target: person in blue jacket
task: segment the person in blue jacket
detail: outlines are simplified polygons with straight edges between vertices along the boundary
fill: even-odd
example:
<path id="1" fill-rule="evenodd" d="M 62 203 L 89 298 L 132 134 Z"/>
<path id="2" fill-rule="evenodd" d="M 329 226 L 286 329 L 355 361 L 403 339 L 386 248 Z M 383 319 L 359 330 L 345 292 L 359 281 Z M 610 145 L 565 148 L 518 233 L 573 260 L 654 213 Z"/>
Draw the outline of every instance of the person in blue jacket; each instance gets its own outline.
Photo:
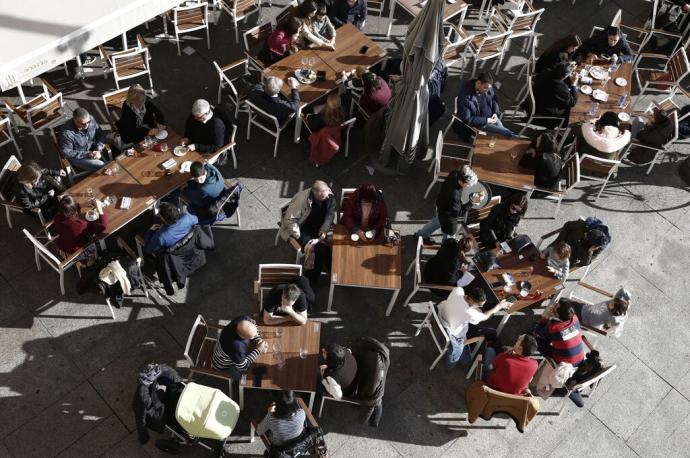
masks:
<path id="1" fill-rule="evenodd" d="M 197 208 L 204 208 L 208 207 L 210 203 L 214 201 L 220 196 L 224 189 L 224 179 L 220 172 L 214 165 L 207 163 L 205 164 L 199 161 L 195 161 L 190 168 L 190 173 L 191 177 L 183 194 L 189 201 L 191 205 Z"/>
<path id="2" fill-rule="evenodd" d="M 336 0 L 330 10 L 330 18 L 337 29 L 338 28 L 347 23 L 352 23 L 360 30 L 364 28 L 367 17 L 367 5 L 365 0 Z"/>
<path id="3" fill-rule="evenodd" d="M 198 224 L 198 218 L 194 215 L 186 213 L 181 213 L 175 205 L 165 202 L 161 202 L 159 210 L 159 216 L 163 224 L 155 224 L 146 232 L 145 239 L 144 252 L 147 254 L 153 254 L 160 250 L 174 245 L 192 231 L 194 225 Z"/>

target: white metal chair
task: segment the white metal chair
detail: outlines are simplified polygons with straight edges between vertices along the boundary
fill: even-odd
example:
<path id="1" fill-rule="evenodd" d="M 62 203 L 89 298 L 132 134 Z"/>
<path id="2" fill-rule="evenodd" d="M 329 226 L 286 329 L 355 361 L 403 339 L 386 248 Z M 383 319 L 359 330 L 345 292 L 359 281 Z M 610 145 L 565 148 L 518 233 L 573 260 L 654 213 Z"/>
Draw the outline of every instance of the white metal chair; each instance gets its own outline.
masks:
<path id="1" fill-rule="evenodd" d="M 449 348 L 449 337 L 446 330 L 439 317 L 435 305 L 429 301 L 428 306 L 429 311 L 415 333 L 415 337 L 419 335 L 423 328 L 428 328 L 434 342 L 439 353 L 438 357 L 434 360 L 429 369 L 430 371 L 434 369 L 438 363 L 444 356 L 447 352 Z M 475 337 L 464 339 L 464 344 L 469 347 L 474 346 L 471 352 L 472 363 L 466 375 L 466 379 L 470 379 L 476 368 L 477 362 L 476 357 L 485 339 L 484 335 Z"/>
<path id="2" fill-rule="evenodd" d="M 614 294 L 589 284 L 582 281 L 578 281 L 576 286 L 581 286 L 586 289 L 590 290 L 598 295 L 603 296 L 608 300 L 613 299 Z M 609 331 L 605 329 L 601 329 L 580 323 L 581 329 L 592 334 L 605 336 L 609 336 Z M 581 297 L 575 295 L 575 288 L 569 292 L 569 299 L 589 305 L 594 303 Z"/>
<path id="3" fill-rule="evenodd" d="M 60 146 L 58 138 L 61 127 L 55 127 L 50 129 L 49 133 L 54 146 L 55 151 L 56 151 L 61 168 L 65 173 L 70 185 L 72 185 L 82 178 L 92 173 L 91 171 L 85 170 L 81 170 L 77 171 L 70 163 L 66 156 L 64 154 Z M 104 153 L 106 153 L 106 149 L 104 149 Z"/>
<path id="4" fill-rule="evenodd" d="M 422 266 L 426 266 L 426 262 L 434 256 L 438 252 L 439 245 L 428 246 L 423 244 L 423 238 L 418 236 L 416 252 L 416 255 L 410 267 L 415 267 L 414 268 L 414 280 L 413 289 L 404 301 L 403 306 L 406 307 L 412 298 L 417 292 L 422 291 L 431 292 L 431 290 L 443 290 L 452 291 L 453 286 L 447 285 L 435 284 L 424 282 L 422 275 L 423 274 L 423 270 Z M 409 274 L 410 268 L 408 268 L 406 274 Z"/>
<path id="5" fill-rule="evenodd" d="M 221 105 L 223 89 L 234 108 L 234 115 L 236 119 L 240 111 L 246 112 L 243 105 L 253 85 L 259 82 L 249 73 L 248 66 L 249 59 L 245 57 L 222 67 L 214 60 L 213 65 L 219 77 L 219 82 L 217 98 L 217 103 Z M 243 67 L 243 72 L 240 73 L 235 70 Z M 232 77 L 227 73 L 234 71 Z"/>
<path id="6" fill-rule="evenodd" d="M 65 295 L 64 276 L 65 272 L 72 266 L 76 266 L 80 276 L 81 265 L 77 259 L 84 250 L 78 250 L 67 256 L 63 256 L 57 248 L 56 243 L 57 237 L 50 237 L 45 244 L 38 240 L 39 233 L 44 232 L 47 234 L 52 221 L 42 227 L 35 237 L 25 229 L 21 230 L 33 245 L 36 265 L 38 271 L 41 271 L 41 258 L 54 270 L 59 274 L 59 278 L 61 294 Z"/>
<path id="7" fill-rule="evenodd" d="M 230 17 L 232 19 L 235 31 L 235 39 L 236 43 L 239 43 L 239 22 L 245 19 L 252 14 L 260 12 L 260 0 L 219 0 L 221 11 L 225 11 Z"/>
<path id="8" fill-rule="evenodd" d="M 256 308 L 259 312 L 263 312 L 263 307 L 264 295 L 268 293 L 272 287 L 287 283 L 295 277 L 302 275 L 302 266 L 299 264 L 285 264 L 276 263 L 272 264 L 259 264 L 258 279 L 254 281 L 254 295 Z"/>
<path id="9" fill-rule="evenodd" d="M 14 137 L 11 127 L 11 122 L 9 117 L 0 116 L 0 147 L 12 143 L 20 160 L 23 160 L 23 155 L 22 157 L 21 151 Z"/>
<path id="10" fill-rule="evenodd" d="M 5 209 L 7 222 L 10 229 L 13 228 L 11 218 L 11 212 L 24 213 L 25 209 L 16 203 L 14 195 L 15 174 L 21 165 L 18 159 L 14 156 L 10 156 L 0 172 L 0 203 Z M 46 223 L 40 207 L 31 210 L 39 219 L 43 227 Z"/>
<path id="11" fill-rule="evenodd" d="M 293 15 L 297 8 L 299 4 L 297 0 L 292 0 L 280 10 L 278 12 L 275 17 L 273 21 L 272 21 L 275 26 L 279 25 L 285 21 L 289 17 Z"/>
<path id="12" fill-rule="evenodd" d="M 356 122 L 357 118 L 352 116 L 350 119 L 343 121 L 340 125 L 342 134 L 341 135 L 341 150 L 344 144 L 344 156 L 348 158 L 349 152 L 349 140 L 350 132 L 352 128 Z M 302 115 L 303 124 L 310 133 L 312 132 L 307 122 L 307 117 Z"/>
<path id="13" fill-rule="evenodd" d="M 526 11 L 512 11 L 509 13 L 499 9 L 496 13 L 489 18 L 489 25 L 486 32 L 490 30 L 492 25 L 496 27 L 499 32 L 511 32 L 510 41 L 520 38 L 527 38 L 527 44 L 526 49 L 529 50 L 532 46 L 532 42 L 536 35 L 536 26 L 544 11 L 544 8 L 536 10 L 530 1 L 525 1 Z"/>
<path id="14" fill-rule="evenodd" d="M 360 105 L 361 96 L 361 92 L 356 90 L 349 90 L 351 97 L 351 99 L 348 116 L 352 117 L 356 107 L 358 113 L 361 115 L 363 120 L 366 121 L 368 120 L 370 116 L 368 112 Z"/>
<path id="15" fill-rule="evenodd" d="M 684 48 L 680 48 L 671 57 L 662 70 L 654 69 L 640 68 L 639 65 L 635 68 L 635 77 L 638 83 L 641 88 L 637 100 L 643 95 L 651 90 L 663 92 L 670 92 L 672 96 L 678 89 L 685 78 L 690 72 L 690 63 Z"/>
<path id="16" fill-rule="evenodd" d="M 232 378 L 228 372 L 221 371 L 212 367 L 212 360 L 215 347 L 218 340 L 218 336 L 223 327 L 206 321 L 200 313 L 194 323 L 188 337 L 184 352 L 184 357 L 189 363 L 189 375 L 186 381 L 191 381 L 194 374 L 201 374 L 228 381 L 229 395 L 232 396 Z"/>
<path id="17" fill-rule="evenodd" d="M 274 246 L 277 246 L 280 239 L 282 224 L 283 219 L 288 207 L 290 203 L 289 201 L 279 208 L 279 213 L 278 228 L 276 236 L 274 242 Z M 298 240 L 291 236 L 288 241 L 295 250 L 296 252 L 295 260 L 295 264 L 298 265 L 301 258 L 303 254 L 302 252 L 302 248 L 300 245 Z"/>
<path id="18" fill-rule="evenodd" d="M 122 107 L 126 100 L 129 87 L 127 87 L 103 94 L 102 99 L 106 116 L 113 132 L 117 132 L 117 122 L 121 117 L 122 111 Z"/>
<path id="19" fill-rule="evenodd" d="M 430 163 L 429 172 L 433 168 L 434 175 L 430 184 L 427 188 L 424 195 L 424 199 L 426 199 L 431 190 L 436 183 L 445 181 L 445 179 L 452 171 L 465 164 L 469 164 L 470 160 L 468 156 L 468 159 L 443 155 L 443 149 L 446 145 L 464 148 L 469 150 L 471 155 L 471 146 L 457 143 L 444 143 L 443 131 L 439 131 L 435 147 L 434 157 Z"/>
<path id="20" fill-rule="evenodd" d="M 557 203 L 553 218 L 554 220 L 559 211 L 563 199 L 568 193 L 572 189 L 580 183 L 580 160 L 579 155 L 576 153 L 568 159 L 564 165 L 563 170 L 565 177 L 565 188 L 560 180 L 558 184 L 558 189 L 554 190 L 537 188 L 538 191 L 548 193 L 545 198 L 551 200 L 555 200 Z"/>
<path id="21" fill-rule="evenodd" d="M 367 8 L 368 12 L 371 12 L 377 14 L 380 18 L 382 14 L 385 6 L 385 1 L 387 0 L 367 0 Z"/>
<path id="22" fill-rule="evenodd" d="M 460 81 L 462 79 L 467 56 L 467 49 L 470 43 L 476 36 L 467 32 L 464 28 L 449 24 L 444 24 L 444 28 L 447 28 L 446 36 L 446 42 L 442 52 L 443 59 L 447 67 L 450 68 L 459 61 L 460 63 Z"/>
<path id="23" fill-rule="evenodd" d="M 280 136 L 283 131 L 291 122 L 295 116 L 295 113 L 291 113 L 285 122 L 281 125 L 276 117 L 259 108 L 250 101 L 245 101 L 248 108 L 247 140 L 250 140 L 251 126 L 255 125 L 275 138 L 273 158 L 277 157 L 278 147 Z"/>
<path id="24" fill-rule="evenodd" d="M 652 159 L 648 164 L 650 164 L 645 174 L 649 175 L 652 169 L 657 162 L 660 156 L 669 152 L 670 147 L 679 139 L 679 125 L 678 112 L 674 110 L 669 113 L 669 116 L 674 127 L 674 131 L 673 136 L 660 146 L 654 146 L 646 144 L 634 139 L 629 144 L 626 152 L 622 155 L 626 157 L 631 147 L 638 148 L 654 151 L 654 155 Z M 636 165 L 646 165 L 645 163 Z"/>
<path id="25" fill-rule="evenodd" d="M 341 188 L 341 195 L 336 214 L 337 218 L 337 222 L 342 222 L 342 218 L 345 204 L 348 199 L 350 199 L 355 192 L 357 188 Z"/>
<path id="26" fill-rule="evenodd" d="M 589 180 L 601 182 L 602 185 L 594 201 L 597 202 L 611 177 L 615 174 L 621 163 L 621 160 L 605 159 L 587 154 L 583 154 L 580 158 L 579 166 L 581 171 L 581 178 L 589 179 Z M 598 175 L 584 174 L 587 172 L 593 172 Z"/>
<path id="27" fill-rule="evenodd" d="M 468 55 L 473 58 L 473 66 L 471 76 L 475 77 L 478 62 L 485 62 L 491 60 L 496 60 L 496 68 L 495 73 L 497 74 L 500 70 L 506 47 L 512 33 L 509 31 L 493 35 L 489 35 L 485 33 L 478 34 L 468 43 L 467 50 Z"/>
<path id="28" fill-rule="evenodd" d="M 108 66 L 112 71 L 117 89 L 120 89 L 119 82 L 123 80 L 140 77 L 147 74 L 149 80 L 150 88 L 153 91 L 153 86 L 150 68 L 150 57 L 148 48 L 144 40 L 141 35 L 137 34 L 138 46 L 134 48 L 118 52 L 110 53 L 102 46 L 98 47 L 103 67 L 104 79 L 107 78 L 107 72 Z"/>
<path id="29" fill-rule="evenodd" d="M 472 238 L 475 242 L 479 250 L 484 248 L 479 235 L 480 227 L 481 222 L 488 217 L 492 209 L 501 203 L 501 196 L 497 195 L 492 197 L 484 207 L 478 209 L 476 208 L 470 208 L 465 215 L 465 219 L 462 224 L 462 228 L 465 235 Z"/>
<path id="30" fill-rule="evenodd" d="M 187 6 L 180 6 L 174 8 L 166 14 L 173 24 L 178 52 L 178 55 L 181 55 L 181 51 L 179 37 L 180 34 L 188 33 L 204 29 L 206 30 L 207 48 L 210 49 L 210 36 L 208 20 L 208 2 L 203 2 Z"/>

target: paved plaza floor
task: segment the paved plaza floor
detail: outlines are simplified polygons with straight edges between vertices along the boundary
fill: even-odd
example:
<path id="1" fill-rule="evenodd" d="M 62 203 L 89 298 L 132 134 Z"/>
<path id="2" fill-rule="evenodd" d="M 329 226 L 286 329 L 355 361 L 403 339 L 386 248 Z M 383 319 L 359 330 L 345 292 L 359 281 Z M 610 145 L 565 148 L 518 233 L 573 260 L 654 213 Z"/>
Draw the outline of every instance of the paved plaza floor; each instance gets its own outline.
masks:
<path id="1" fill-rule="evenodd" d="M 543 400 L 541 411 L 522 435 L 506 417 L 467 423 L 465 370 L 428 369 L 437 353 L 428 332 L 413 336 L 424 315 L 424 302 L 434 298 L 420 293 L 409 308 L 400 305 L 412 287 L 412 277 L 403 277 L 403 288 L 390 317 L 384 317 L 389 292 L 354 288 L 336 289 L 332 313 L 325 313 L 329 287 L 325 279 L 317 287 L 317 304 L 313 318 L 322 322 L 322 344 L 370 335 L 389 345 L 392 358 L 379 428 L 360 425 L 356 407 L 327 403 L 320 421 L 332 457 L 587 456 L 687 456 L 687 439 L 690 435 L 690 329 L 685 295 L 690 285 L 690 192 L 676 172 L 680 159 L 666 159 L 646 178 L 642 167 L 624 166 L 596 204 L 597 184 L 584 181 L 566 198 L 556 221 L 553 201 L 533 199 L 519 231 L 535 238 L 581 216 L 597 216 L 610 227 L 614 243 L 588 275 L 588 282 L 612 291 L 624 284 L 633 294 L 633 307 L 621 338 L 594 338 L 605 362 L 618 367 L 580 409 L 568 400 L 563 414 L 556 416 L 562 399 Z M 295 256 L 288 244 L 273 245 L 279 207 L 318 178 L 327 181 L 338 196 L 341 188 L 372 181 L 383 190 L 394 225 L 403 232 L 403 267 L 414 257 L 413 232 L 433 216 L 438 184 L 426 201 L 422 196 L 431 179 L 427 162 L 416 162 L 408 176 L 387 176 L 368 167 L 361 124 L 353 130 L 349 159 L 339 155 L 328 165 L 317 169 L 308 163 L 305 140 L 298 146 L 285 134 L 274 160 L 272 139 L 256 130 L 250 143 L 244 137 L 247 118 L 242 114 L 237 148 L 238 168 L 221 167 L 224 176 L 237 178 L 247 187 L 241 198 L 242 228 L 215 231 L 217 249 L 207 254 L 207 265 L 190 279 L 186 288 L 170 298 L 173 317 L 157 299 L 129 301 L 112 317 L 100 296 L 76 293 L 77 272 L 67 274 L 67 294 L 61 297 L 56 273 L 46 266 L 38 273 L 29 241 L 22 236 L 21 227 L 38 230 L 37 222 L 22 215 L 13 215 L 14 230 L 0 223 L 0 456 L 83 456 L 144 457 L 161 455 L 151 440 L 144 447 L 138 443 L 131 403 L 138 372 L 148 361 L 165 362 L 186 375 L 183 350 L 191 326 L 198 313 L 209 319 L 228 320 L 251 309 L 252 285 L 261 262 L 291 262 Z M 175 43 L 153 39 L 162 27 L 159 18 L 140 30 L 150 42 L 156 101 L 167 115 L 168 124 L 181 131 L 194 98 L 216 98 L 217 77 L 211 63 L 227 64 L 241 55 L 230 20 L 225 15 L 211 30 L 212 50 L 207 50 L 203 33 L 183 37 L 182 47 L 190 46 L 194 52 L 177 57 Z M 642 25 L 652 4 L 641 0 L 576 1 L 535 1 L 535 5 L 548 8 L 539 26 L 541 48 L 563 35 L 574 32 L 587 37 L 593 25 L 606 25 L 621 7 L 625 24 Z M 105 124 L 100 95 L 115 87 L 111 76 L 104 80 L 97 69 L 82 83 L 66 77 L 60 69 L 45 76 L 63 92 L 69 107 L 84 106 Z M 249 421 L 264 414 L 270 395 L 249 390 L 230 450 L 234 456 L 261 456 L 261 442 L 248 443 Z M 387 18 L 369 17 L 365 32 L 393 53 L 400 52 L 410 17 L 398 10 L 390 38 L 386 37 Z M 512 45 L 496 79 L 504 109 L 517 89 L 515 69 L 524 61 L 521 39 Z M 46 155 L 41 157 L 26 130 L 19 138 L 25 157 L 56 168 L 58 161 L 47 136 L 41 138 Z M 509 320 L 503 335 L 508 341 L 531 327 L 538 317 L 529 310 Z M 149 212 L 120 232 L 132 244 L 134 233 L 142 233 L 154 220 Z M 444 95 L 448 107 L 459 90 L 459 70 L 453 67 Z M 260 14 L 267 19 L 287 2 L 276 0 Z M 447 116 L 432 127 L 432 139 L 447 122 Z M 208 456 L 202 450 L 189 448 L 184 456 Z M 197 379 L 227 390 L 212 379 Z M 673 149 L 686 154 L 690 149 L 680 145 Z M 567 282 L 568 291 L 575 286 L 577 277 Z M 473 10 L 467 23 L 476 23 Z"/>

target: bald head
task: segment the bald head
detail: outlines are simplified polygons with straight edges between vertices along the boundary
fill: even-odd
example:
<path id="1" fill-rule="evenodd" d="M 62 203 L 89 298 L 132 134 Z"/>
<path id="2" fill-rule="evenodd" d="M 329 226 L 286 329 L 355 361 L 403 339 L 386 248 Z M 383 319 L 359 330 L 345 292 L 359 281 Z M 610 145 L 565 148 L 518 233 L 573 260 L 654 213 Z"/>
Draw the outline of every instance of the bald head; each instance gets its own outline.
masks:
<path id="1" fill-rule="evenodd" d="M 320 201 L 323 201 L 327 199 L 330 193 L 330 189 L 326 182 L 320 180 L 316 180 L 312 187 L 312 193 L 315 198 Z"/>
<path id="2" fill-rule="evenodd" d="M 257 329 L 255 325 L 250 321 L 246 320 L 242 320 L 237 323 L 237 335 L 243 339 L 253 339 L 257 334 Z"/>

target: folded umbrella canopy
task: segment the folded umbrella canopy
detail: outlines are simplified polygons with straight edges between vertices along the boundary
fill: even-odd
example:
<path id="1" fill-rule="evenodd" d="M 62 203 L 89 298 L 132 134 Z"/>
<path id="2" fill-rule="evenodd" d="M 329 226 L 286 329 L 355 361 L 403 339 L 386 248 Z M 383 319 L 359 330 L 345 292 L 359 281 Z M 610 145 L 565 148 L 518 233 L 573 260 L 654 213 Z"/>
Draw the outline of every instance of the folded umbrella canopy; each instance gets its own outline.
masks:
<path id="1" fill-rule="evenodd" d="M 420 146 L 425 147 L 428 143 L 428 113 L 429 93 L 427 85 L 437 59 L 441 56 L 444 43 L 443 22 L 444 0 L 429 0 L 410 25 L 403 49 L 403 56 L 401 66 L 401 78 L 395 85 L 388 115 L 386 121 L 386 134 L 382 149 L 382 162 L 386 164 L 391 149 L 397 151 L 408 164 L 413 162 Z"/>

